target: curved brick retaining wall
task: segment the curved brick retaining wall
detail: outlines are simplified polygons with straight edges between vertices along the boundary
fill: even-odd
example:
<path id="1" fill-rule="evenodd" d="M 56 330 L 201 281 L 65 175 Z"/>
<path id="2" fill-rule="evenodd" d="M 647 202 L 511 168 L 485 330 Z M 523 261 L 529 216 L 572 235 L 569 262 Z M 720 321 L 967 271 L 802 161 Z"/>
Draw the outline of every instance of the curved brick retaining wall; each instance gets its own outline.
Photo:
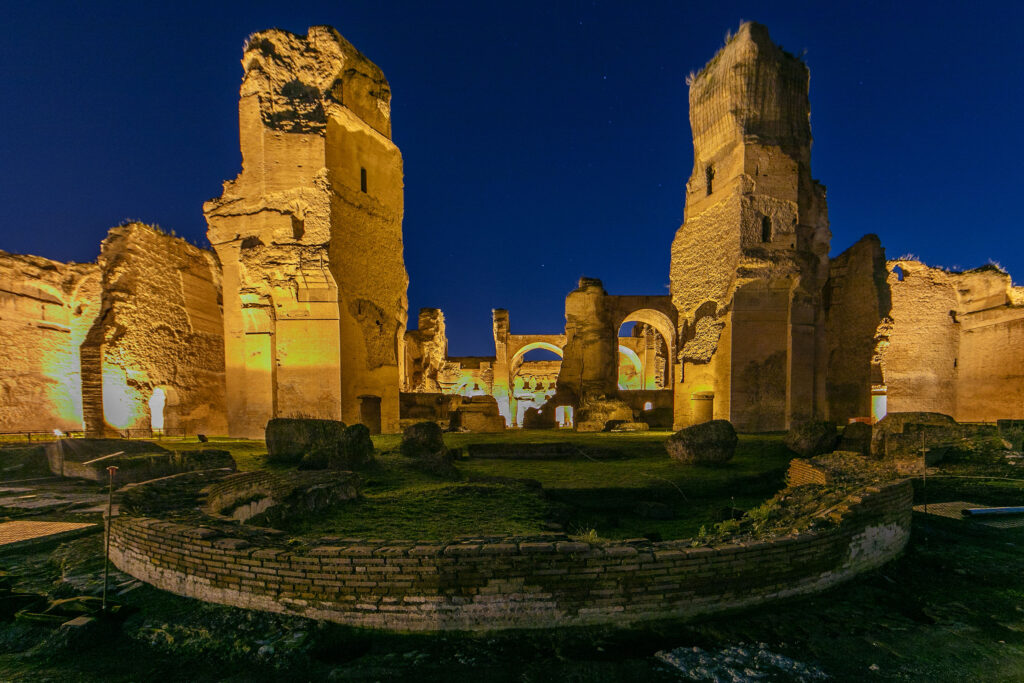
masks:
<path id="1" fill-rule="evenodd" d="M 324 539 L 325 545 L 298 550 L 270 546 L 275 540 L 244 539 L 244 527 L 206 527 L 126 514 L 112 519 L 111 558 L 118 568 L 158 587 L 180 595 L 246 608 L 292 613 L 358 626 L 411 631 L 465 629 L 531 628 L 629 622 L 662 618 L 687 618 L 755 605 L 776 599 L 819 591 L 884 563 L 901 552 L 910 534 L 912 490 L 909 480 L 865 488 L 844 513 L 840 524 L 830 530 L 710 548 L 692 548 L 682 542 L 626 542 L 604 545 L 575 542 L 564 536 L 517 539 L 479 538 L 443 545 L 356 539 Z"/>

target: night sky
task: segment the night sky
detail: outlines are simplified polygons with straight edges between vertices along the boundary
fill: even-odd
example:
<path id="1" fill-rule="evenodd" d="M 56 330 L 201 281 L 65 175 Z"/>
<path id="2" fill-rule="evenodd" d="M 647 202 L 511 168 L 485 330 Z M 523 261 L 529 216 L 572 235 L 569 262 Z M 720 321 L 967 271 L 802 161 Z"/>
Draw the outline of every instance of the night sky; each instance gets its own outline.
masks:
<path id="1" fill-rule="evenodd" d="M 565 297 L 581 275 L 601 278 L 611 294 L 667 294 L 670 242 L 683 217 L 685 185 L 693 164 L 685 76 L 703 67 L 742 19 L 766 23 L 775 42 L 804 58 L 810 67 L 814 176 L 827 186 L 834 255 L 870 231 L 880 235 L 890 257 L 912 254 L 932 265 L 969 268 L 994 260 L 1024 282 L 1022 131 L 1024 56 L 1019 39 L 1024 3 L 939 3 L 517 2 L 513 3 L 335 2 L 7 3 L 0 12 L 0 207 L 0 249 L 76 261 L 94 260 L 107 230 L 125 219 L 142 219 L 206 246 L 202 204 L 239 172 L 237 101 L 243 40 L 254 31 L 275 26 L 304 34 L 308 25 L 331 24 L 382 69 L 391 83 L 393 135 L 405 159 L 405 257 L 409 275 L 410 327 L 420 306 L 445 310 L 452 355 L 492 354 L 490 309 L 509 308 L 513 333 L 562 332 Z"/>

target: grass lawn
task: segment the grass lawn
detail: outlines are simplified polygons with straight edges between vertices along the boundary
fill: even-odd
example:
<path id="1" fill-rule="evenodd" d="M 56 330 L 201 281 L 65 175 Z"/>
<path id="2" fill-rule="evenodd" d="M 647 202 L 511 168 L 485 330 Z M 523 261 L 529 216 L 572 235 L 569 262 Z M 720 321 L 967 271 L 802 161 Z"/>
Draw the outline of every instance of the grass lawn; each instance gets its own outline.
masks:
<path id="1" fill-rule="evenodd" d="M 333 513 L 292 523 L 286 530 L 297 535 L 334 535 L 443 542 L 462 535 L 525 535 L 560 530 L 594 540 L 645 537 L 664 540 L 694 536 L 702 526 L 710 526 L 763 502 L 782 487 L 785 468 L 793 455 L 782 445 L 781 435 L 742 435 L 734 459 L 720 467 L 683 466 L 668 457 L 663 444 L 670 432 L 622 433 L 585 433 L 517 430 L 498 434 L 445 434 L 448 448 L 460 449 L 464 456 L 455 463 L 462 477 L 453 481 L 419 471 L 398 450 L 400 435 L 375 435 L 376 463 L 359 473 L 363 481 L 360 500 L 340 506 Z M 571 459 L 523 460 L 464 457 L 473 444 L 529 445 L 549 442 L 570 443 L 579 453 Z M 208 445 L 192 440 L 164 440 L 161 445 L 173 449 L 219 448 L 231 451 L 241 471 L 267 468 L 265 445 L 261 441 L 213 438 Z M 618 453 L 613 459 L 589 459 L 588 449 Z"/>

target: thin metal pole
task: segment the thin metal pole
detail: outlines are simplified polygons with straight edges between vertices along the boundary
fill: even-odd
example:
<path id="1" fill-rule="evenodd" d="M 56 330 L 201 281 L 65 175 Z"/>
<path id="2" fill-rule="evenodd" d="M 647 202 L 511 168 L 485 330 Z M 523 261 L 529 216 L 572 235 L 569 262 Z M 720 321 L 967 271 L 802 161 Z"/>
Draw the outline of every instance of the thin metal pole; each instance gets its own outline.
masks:
<path id="1" fill-rule="evenodd" d="M 108 466 L 108 501 L 106 518 L 105 541 L 105 554 L 104 575 L 101 610 L 104 614 L 107 610 L 107 600 L 109 569 L 109 554 L 112 502 L 113 475 L 119 469 L 115 466 Z"/>
<path id="2" fill-rule="evenodd" d="M 923 466 L 922 475 L 923 480 L 922 491 L 924 498 L 924 514 L 928 514 L 927 478 L 927 460 L 924 435 L 922 431 L 920 435 L 921 439 L 921 443 L 922 465 Z"/>

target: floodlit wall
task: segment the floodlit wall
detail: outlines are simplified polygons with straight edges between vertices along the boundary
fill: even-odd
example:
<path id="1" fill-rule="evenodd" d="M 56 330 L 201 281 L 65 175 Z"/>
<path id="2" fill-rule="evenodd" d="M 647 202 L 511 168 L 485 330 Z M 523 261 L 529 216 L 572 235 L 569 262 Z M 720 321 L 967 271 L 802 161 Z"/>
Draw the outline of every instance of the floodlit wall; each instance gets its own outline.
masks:
<path id="1" fill-rule="evenodd" d="M 79 348 L 100 306 L 100 273 L 97 264 L 63 263 L 35 256 L 11 254 L 0 251 L 0 393 L 0 431 L 70 431 L 83 429 L 82 393 Z"/>
<path id="2" fill-rule="evenodd" d="M 746 22 L 724 47 L 690 83 L 690 116 L 695 154 L 693 173 L 687 185 L 685 220 L 673 240 L 670 277 L 672 301 L 678 312 L 678 353 L 675 373 L 675 427 L 686 426 L 710 417 L 731 419 L 740 430 L 780 429 L 824 413 L 826 353 L 821 291 L 827 277 L 829 233 L 824 188 L 810 176 L 809 76 L 805 64 L 772 43 L 765 27 Z M 764 395 L 769 374 L 785 395 Z M 750 303 L 736 293 L 746 286 Z M 710 411 L 701 408 L 707 399 L 714 405 Z M 767 308 L 753 310 L 762 299 Z"/>
<path id="3" fill-rule="evenodd" d="M 102 279 L 102 306 L 82 345 L 83 404 L 87 431 L 94 435 L 121 433 L 125 430 L 158 428 L 182 430 L 187 434 L 203 433 L 224 434 L 228 430 L 225 413 L 223 324 L 219 270 L 213 254 L 147 225 L 135 223 L 113 228 L 103 242 L 99 263 Z M 151 401 L 158 390 L 162 401 L 151 405 Z M 161 411 L 154 421 L 153 410 Z"/>
<path id="4" fill-rule="evenodd" d="M 880 364 L 881 343 L 888 340 L 892 302 L 884 251 L 877 236 L 869 234 L 831 261 L 829 282 L 826 287 L 826 307 L 828 346 L 828 374 L 827 387 L 829 420 L 845 425 L 851 418 L 868 418 L 872 416 L 872 392 L 882 393 L 883 380 Z"/>
<path id="5" fill-rule="evenodd" d="M 892 292 L 891 328 L 881 354 L 881 364 L 889 412 L 920 411 L 940 412 L 966 422 L 1024 418 L 1024 288 L 1012 286 L 1011 277 L 996 266 L 988 266 L 961 273 L 931 267 L 916 261 L 901 259 L 889 262 L 888 284 Z"/>
<path id="6" fill-rule="evenodd" d="M 209 237 L 224 267 L 225 337 L 229 430 L 234 435 L 260 437 L 269 418 L 301 416 L 369 423 L 370 430 L 397 431 L 407 306 L 401 227 L 403 202 L 401 154 L 390 138 L 390 89 L 381 71 L 333 29 L 313 26 L 305 37 L 274 29 L 251 35 L 244 52 L 239 117 L 243 170 L 235 180 L 225 183 L 223 196 L 205 204 Z M 366 407 L 379 401 L 379 418 Z"/>

